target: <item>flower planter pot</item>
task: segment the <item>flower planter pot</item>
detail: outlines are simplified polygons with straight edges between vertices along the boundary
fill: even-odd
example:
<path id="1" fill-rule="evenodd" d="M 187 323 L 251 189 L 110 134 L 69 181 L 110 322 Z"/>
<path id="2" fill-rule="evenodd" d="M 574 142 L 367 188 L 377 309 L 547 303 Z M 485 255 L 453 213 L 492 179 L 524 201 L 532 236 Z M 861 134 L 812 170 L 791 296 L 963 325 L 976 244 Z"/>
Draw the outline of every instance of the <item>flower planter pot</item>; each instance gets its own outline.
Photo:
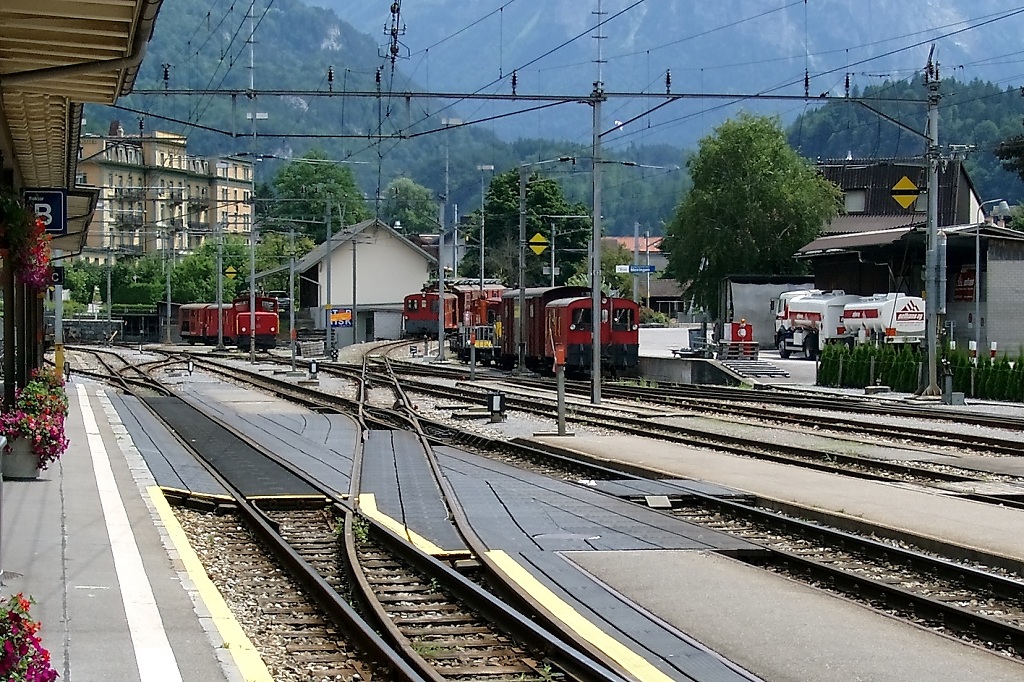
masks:
<path id="1" fill-rule="evenodd" d="M 39 478 L 38 456 L 32 452 L 30 442 L 25 439 L 17 439 L 11 442 L 11 452 L 4 452 L 2 456 L 2 475 L 5 480 L 33 480 Z"/>

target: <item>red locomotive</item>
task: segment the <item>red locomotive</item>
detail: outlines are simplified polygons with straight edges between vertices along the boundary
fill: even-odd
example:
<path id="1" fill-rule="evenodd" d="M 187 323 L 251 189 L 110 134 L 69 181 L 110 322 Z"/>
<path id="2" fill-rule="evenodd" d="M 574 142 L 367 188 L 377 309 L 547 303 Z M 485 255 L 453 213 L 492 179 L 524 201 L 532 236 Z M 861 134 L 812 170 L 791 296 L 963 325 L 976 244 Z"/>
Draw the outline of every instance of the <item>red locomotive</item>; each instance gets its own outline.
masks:
<path id="1" fill-rule="evenodd" d="M 479 279 L 457 279 L 445 282 L 445 310 L 444 315 L 445 333 L 448 337 L 463 328 L 486 324 L 486 305 L 477 302 L 491 298 L 499 298 L 507 288 L 496 280 L 484 280 L 482 287 Z M 406 296 L 404 301 L 405 336 L 437 337 L 438 305 L 437 282 L 426 285 L 422 291 Z"/>
<path id="2" fill-rule="evenodd" d="M 546 335 L 548 343 L 545 349 L 545 361 L 550 366 L 554 359 L 554 349 L 558 346 L 564 347 L 566 371 L 573 374 L 588 371 L 592 363 L 592 301 L 590 296 L 555 300 L 546 305 Z M 639 305 L 631 299 L 602 296 L 600 328 L 601 350 L 601 366 L 613 373 L 630 372 L 637 368 L 638 363 Z"/>
<path id="3" fill-rule="evenodd" d="M 498 296 L 489 298 L 479 298 L 473 301 L 470 310 L 474 325 L 460 327 L 457 334 L 450 338 L 450 349 L 462 362 L 469 362 L 473 356 L 478 363 L 485 365 L 498 361 L 501 353 L 500 327 L 497 323 L 500 317 L 502 299 Z M 470 351 L 472 346 L 476 352 Z"/>
<path id="4" fill-rule="evenodd" d="M 522 340 L 525 366 L 531 370 L 547 373 L 552 370 L 555 344 L 564 345 L 567 372 L 577 374 L 589 372 L 591 365 L 592 332 L 590 291 L 587 287 L 564 286 L 527 289 L 524 294 L 525 306 L 524 334 Z M 632 300 L 602 296 L 600 329 L 602 368 L 613 373 L 633 371 L 638 365 L 639 306 Z M 518 363 L 519 345 L 519 290 L 512 290 L 503 295 L 499 324 L 501 345 L 500 364 L 507 369 Z"/>
<path id="5" fill-rule="evenodd" d="M 406 296 L 404 300 L 404 309 L 403 316 L 406 336 L 413 337 L 436 337 L 438 333 L 439 311 L 437 291 L 433 292 L 420 292 Z M 444 323 L 446 335 L 454 333 L 458 326 L 457 297 L 453 294 L 446 294 L 444 296 Z"/>
<path id="6" fill-rule="evenodd" d="M 250 320 L 249 295 L 239 295 L 231 304 L 222 304 L 222 314 L 218 316 L 218 307 L 216 303 L 195 303 L 182 305 L 179 309 L 180 337 L 192 344 L 199 343 L 214 344 L 218 342 L 218 323 L 221 316 L 223 320 L 223 339 L 225 344 L 248 350 L 250 343 Z M 255 299 L 255 344 L 257 349 L 269 349 L 276 346 L 279 324 L 277 299 L 269 296 L 257 295 Z"/>

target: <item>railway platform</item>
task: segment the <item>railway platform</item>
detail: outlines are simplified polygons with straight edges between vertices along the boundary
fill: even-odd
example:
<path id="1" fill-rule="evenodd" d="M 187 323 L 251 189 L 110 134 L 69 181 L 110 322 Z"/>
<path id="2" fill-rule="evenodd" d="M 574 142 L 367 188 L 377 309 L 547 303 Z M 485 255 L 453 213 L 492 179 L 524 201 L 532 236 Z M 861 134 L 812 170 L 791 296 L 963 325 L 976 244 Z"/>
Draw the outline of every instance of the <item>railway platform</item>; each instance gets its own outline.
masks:
<path id="1" fill-rule="evenodd" d="M 169 682 L 199 680 L 239 682 L 245 678 L 212 623 L 218 614 L 203 607 L 195 586 L 183 574 L 180 557 L 174 552 L 150 488 L 155 482 L 139 450 L 126 446 L 126 428 L 115 405 L 119 400 L 97 384 L 72 380 L 67 386 L 70 407 L 65 426 L 70 443 L 68 450 L 35 481 L 4 481 L 2 488 L 2 533 L 0 551 L 3 598 L 20 593 L 34 601 L 29 613 L 41 624 L 40 637 L 61 680 L 76 682 L 115 680 L 129 682 L 157 680 Z M 153 446 L 142 441 L 140 449 Z"/>

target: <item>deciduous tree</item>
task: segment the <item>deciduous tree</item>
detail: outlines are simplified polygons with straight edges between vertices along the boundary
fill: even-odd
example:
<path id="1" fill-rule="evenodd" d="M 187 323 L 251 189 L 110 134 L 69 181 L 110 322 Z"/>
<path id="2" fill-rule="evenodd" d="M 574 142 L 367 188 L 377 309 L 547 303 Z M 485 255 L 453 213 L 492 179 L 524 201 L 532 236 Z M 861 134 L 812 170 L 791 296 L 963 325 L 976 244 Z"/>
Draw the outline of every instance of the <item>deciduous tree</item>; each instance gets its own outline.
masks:
<path id="1" fill-rule="evenodd" d="M 694 185 L 680 203 L 661 248 L 668 253 L 668 272 L 682 283 L 689 283 L 695 302 L 717 317 L 719 286 L 723 277 L 733 274 L 800 274 L 805 266 L 792 257 L 796 251 L 819 235 L 823 226 L 841 210 L 841 192 L 790 147 L 777 118 L 745 114 L 718 127 L 713 134 L 701 140 L 699 152 L 687 162 Z"/>

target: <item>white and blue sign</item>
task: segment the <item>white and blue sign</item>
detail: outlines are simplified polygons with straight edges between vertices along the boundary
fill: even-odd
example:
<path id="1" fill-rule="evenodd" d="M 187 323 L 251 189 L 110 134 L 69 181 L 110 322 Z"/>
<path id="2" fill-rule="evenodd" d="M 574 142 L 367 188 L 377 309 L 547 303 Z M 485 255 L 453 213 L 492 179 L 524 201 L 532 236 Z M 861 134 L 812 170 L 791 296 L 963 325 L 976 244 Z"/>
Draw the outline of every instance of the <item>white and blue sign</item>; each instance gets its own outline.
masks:
<path id="1" fill-rule="evenodd" d="M 23 194 L 29 210 L 38 218 L 42 219 L 46 233 L 57 236 L 67 235 L 67 190 L 62 188 L 52 189 L 26 189 Z"/>
<path id="2" fill-rule="evenodd" d="M 631 274 L 638 274 L 654 272 L 656 271 L 654 265 L 630 265 L 628 272 Z"/>

